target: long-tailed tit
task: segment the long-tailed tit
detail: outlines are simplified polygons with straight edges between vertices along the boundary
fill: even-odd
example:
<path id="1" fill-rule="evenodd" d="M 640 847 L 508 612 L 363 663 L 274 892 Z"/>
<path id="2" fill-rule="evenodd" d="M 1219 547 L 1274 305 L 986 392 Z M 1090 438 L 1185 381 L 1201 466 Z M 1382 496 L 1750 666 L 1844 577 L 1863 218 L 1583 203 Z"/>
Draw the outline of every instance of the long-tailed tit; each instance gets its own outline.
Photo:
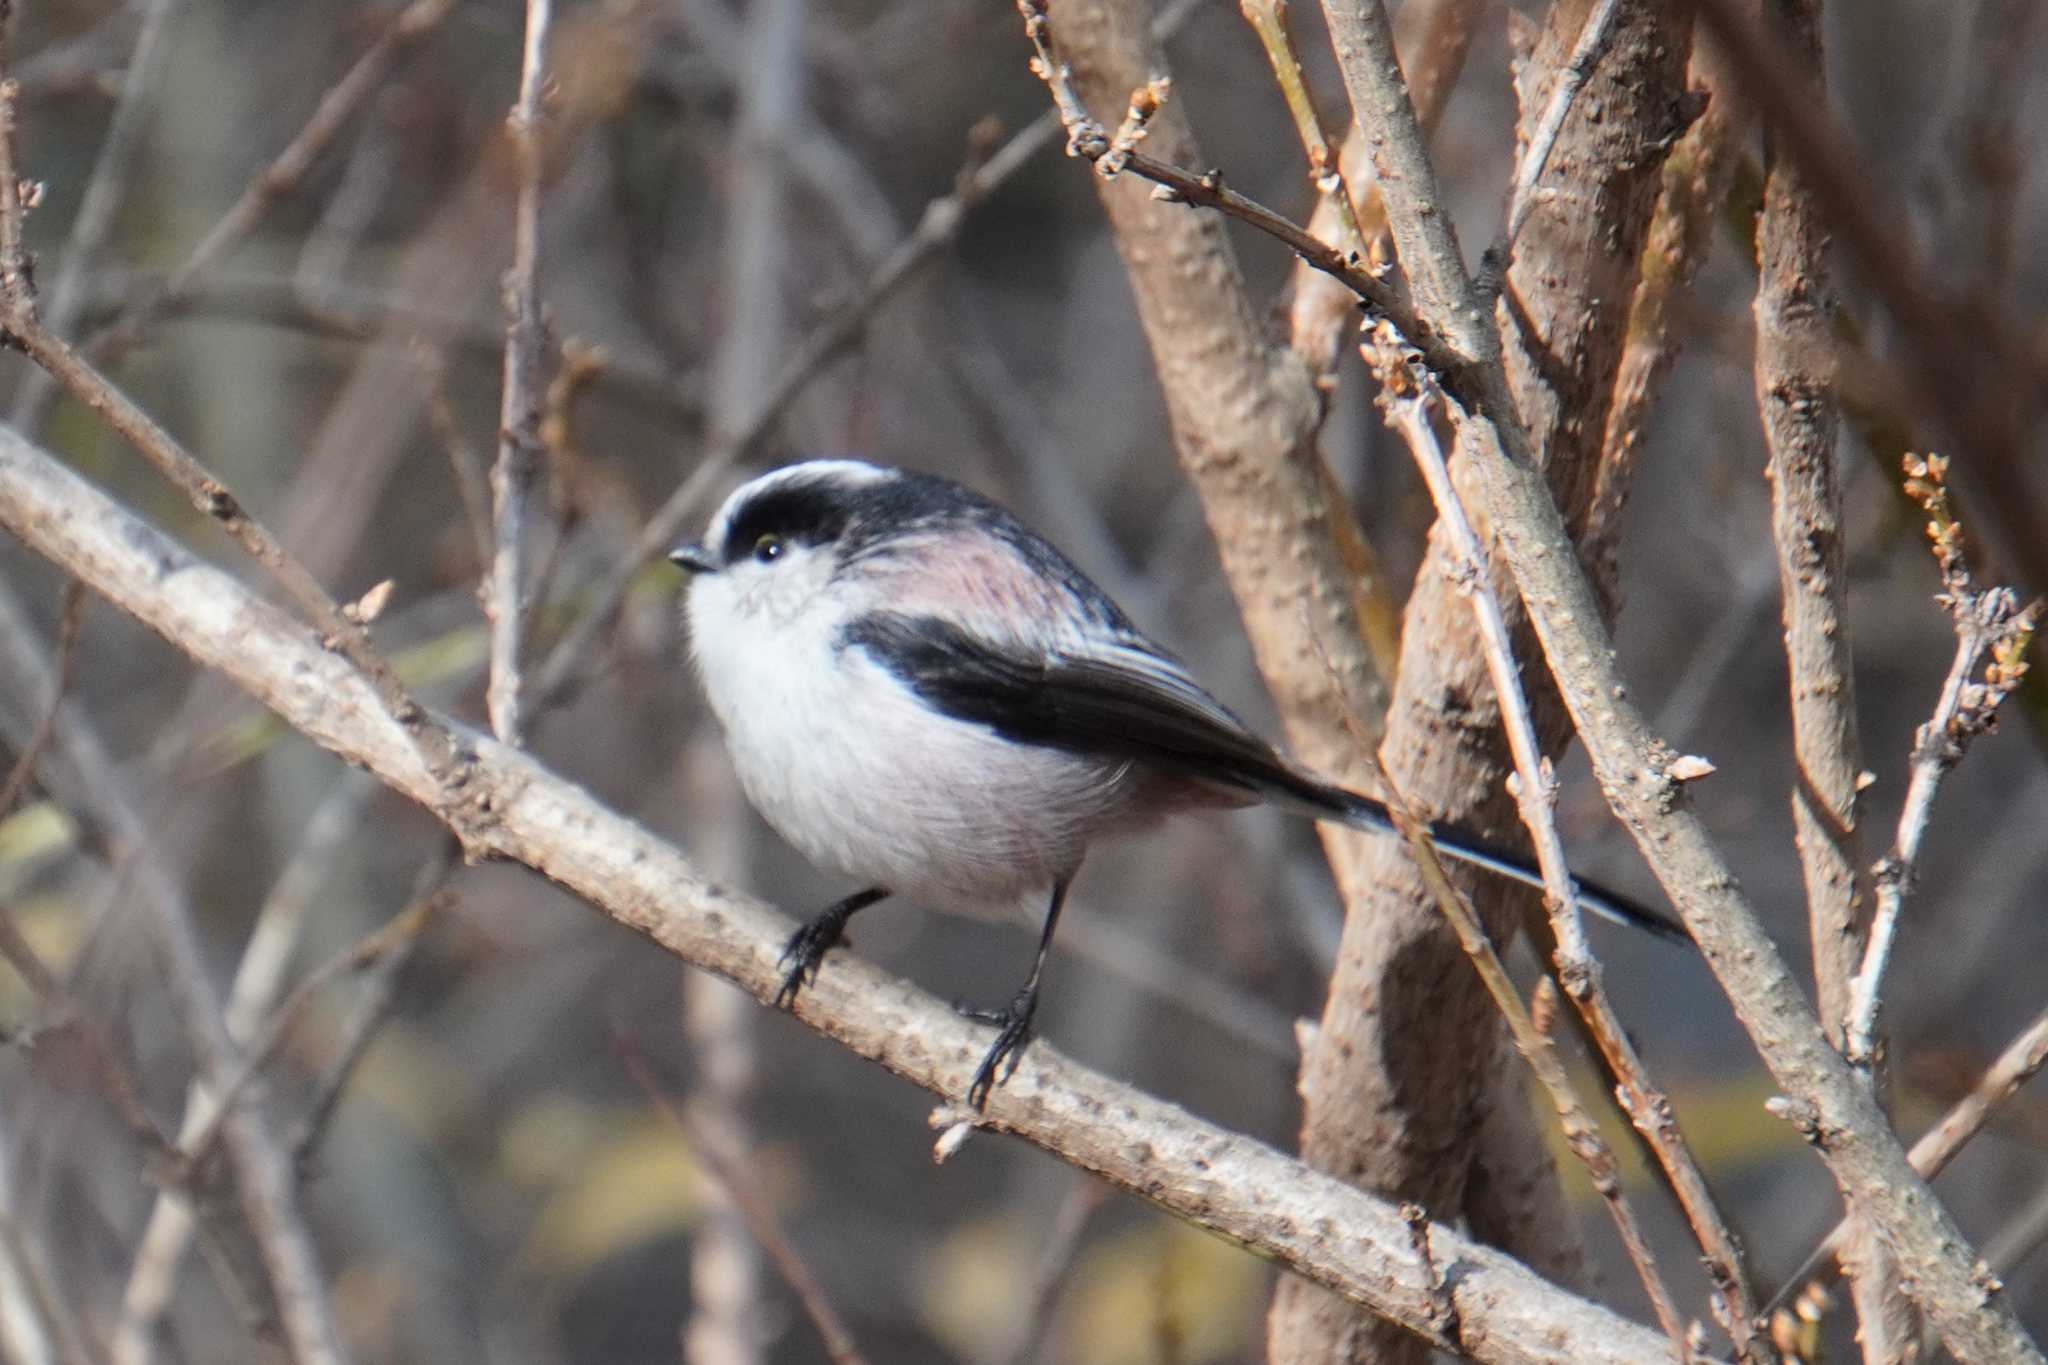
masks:
<path id="1" fill-rule="evenodd" d="M 677 547 L 670 558 L 694 575 L 687 594 L 694 658 L 747 796 L 772 825 L 811 861 L 853 877 L 866 888 L 830 906 L 791 938 L 778 1003 L 791 1003 L 858 911 L 894 893 L 954 908 L 1045 905 L 1043 930 L 1029 976 L 1005 1008 L 975 1014 L 999 1027 L 968 1091 L 976 1107 L 1014 1066 L 1029 1036 L 1046 957 L 1066 893 L 1089 845 L 1100 836 L 1182 810 L 1273 802 L 1294 813 L 1384 832 L 1393 828 L 1384 804 L 1300 772 L 1219 703 L 1060 552 L 996 504 L 946 479 L 840 459 L 794 464 L 755 479 L 729 495 L 700 542 Z M 1540 888 L 1542 878 L 1526 859 L 1439 826 L 1430 834 L 1440 853 Z M 1606 890 L 1581 882 L 1579 903 L 1613 919 L 1683 937 L 1669 920 Z"/>

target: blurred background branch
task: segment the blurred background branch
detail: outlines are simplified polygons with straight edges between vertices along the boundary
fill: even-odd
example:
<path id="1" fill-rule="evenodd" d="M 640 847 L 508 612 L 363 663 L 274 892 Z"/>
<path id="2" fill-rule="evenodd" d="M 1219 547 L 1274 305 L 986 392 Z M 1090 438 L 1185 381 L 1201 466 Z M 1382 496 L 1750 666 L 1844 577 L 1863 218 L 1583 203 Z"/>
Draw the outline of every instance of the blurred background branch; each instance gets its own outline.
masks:
<path id="1" fill-rule="evenodd" d="M 78 400 L 118 390 L 302 571 L 300 605 L 375 617 L 335 638 L 390 667 L 401 697 L 480 727 L 490 635 L 475 594 L 493 554 L 478 472 L 501 443 L 505 296 L 521 183 L 538 189 L 536 304 L 559 382 L 539 383 L 520 639 L 522 725 L 535 759 L 690 847 L 694 867 L 793 907 L 839 896 L 738 806 L 687 667 L 665 552 L 742 471 L 798 455 L 859 454 L 962 477 L 1044 529 L 1248 718 L 1328 775 L 1369 783 L 1362 729 L 1418 803 L 1519 837 L 1479 652 L 1432 530 L 1432 505 L 1356 356 L 1360 292 L 1411 323 L 1432 286 L 1394 252 L 1387 203 L 1318 8 L 1052 0 L 1051 23 L 1106 140 L 1155 75 L 1173 81 L 1132 155 L 1245 216 L 1230 223 L 1069 159 L 1015 9 L 920 0 L 557 0 L 527 177 L 503 117 L 521 93 L 525 0 L 344 0 L 288 5 L 60 0 L 12 8 L 7 187 L 27 211 L 8 289 L 39 287 L 45 358 L 82 349 L 72 388 L 0 354 L 2 397 L 69 466 L 259 592 L 270 579 Z M 0 536 L 0 599 L 34 669 L 0 694 L 0 1066 L 0 1353 L 24 1360 L 269 1359 L 280 1352 L 399 1361 L 675 1360 L 683 1326 L 725 1304 L 759 1359 L 828 1359 L 779 1275 L 713 1292 L 755 1239 L 611 1047 L 625 1029 L 686 1111 L 731 1121 L 749 1185 L 872 1361 L 1390 1359 L 1424 1347 L 1291 1280 L 1022 1144 L 976 1140 L 937 1171 L 924 1158 L 929 1100 L 717 982 L 679 988 L 675 957 L 540 879 L 491 863 L 457 868 L 447 831 L 119 613 L 86 606 L 63 568 Z M 1428 136 L 1440 229 L 1477 252 L 1521 214 L 1498 313 L 1464 320 L 1498 338 L 1614 630 L 1618 679 L 1674 748 L 1714 768 L 1682 791 L 1794 972 L 1828 1004 L 1846 895 L 1810 895 L 1810 830 L 1788 800 L 1827 756 L 1828 809 L 1897 827 L 1916 741 L 1956 649 L 1897 473 L 1902 453 L 1944 450 L 1974 583 L 2039 593 L 2042 259 L 2043 24 L 2027 0 L 1831 6 L 1817 53 L 1778 46 L 1783 1 L 1707 0 L 1695 43 L 1666 5 L 1408 0 L 1394 14 L 1407 92 Z M 1098 850 L 1078 885 L 1044 1037 L 1097 1069 L 1467 1227 L 1550 1278 L 1646 1322 L 1651 1309 L 1593 1197 L 1400 852 L 1248 815 L 1183 824 Z M 1927 1132 L 2000 1061 L 1935 1192 L 2040 1333 L 2047 1134 L 2024 1042 L 2039 1013 L 2043 674 L 2013 692 L 2035 743 L 1978 742 L 1924 807 L 1872 1035 L 1900 1132 Z M 1681 953 L 1590 930 L 1614 1010 L 1682 1128 L 1756 1284 L 1779 1284 L 1841 1217 L 1838 1191 L 1765 1101 L 1775 1090 L 1713 978 Z M 1003 929 L 886 908 L 862 928 L 842 979 L 888 993 L 899 976 L 966 998 L 1021 949 Z M 1694 1235 L 1618 1109 L 1595 1115 L 1678 1310 L 1724 1353 Z M 1655 895 L 1561 725 L 1543 735 L 1572 871 Z M 1612 1081 L 1538 974 L 1549 943 L 1536 901 L 1480 893 L 1505 962 L 1589 1099 Z M 209 1079 L 271 1135 L 249 1168 L 236 1141 L 188 1168 L 176 1142 Z M 151 845 L 139 860 L 64 755 L 84 725 Z M 1840 686 L 1787 656 L 1769 623 L 1780 564 L 1821 591 L 1785 594 Z M 1805 478 L 1764 434 L 1800 419 L 1819 516 L 1773 525 L 1773 496 Z M 1410 1325 L 1447 1332 L 1395 1219 Z M 1804 1332 L 1835 1356 L 1858 1350 L 1848 1295 Z M 249 1173 L 282 1172 L 294 1216 L 248 1217 Z M 1542 731 L 1561 714 L 1525 631 L 1515 647 Z M 151 907 L 176 903 L 191 958 L 171 974 Z M 230 1041 L 214 1061 L 190 1025 L 203 998 Z M 177 1206 L 193 1216 L 190 1257 L 152 1230 Z M 1868 881 L 1869 841 L 1834 853 L 1828 874 Z M 321 984 L 370 943 L 380 955 L 355 985 Z M 1856 742 L 1810 745 L 1806 707 Z M 1466 1348 L 1495 1354 L 1484 1315 L 1465 1314 Z M 1439 1272 L 1464 1252 L 1428 1233 Z"/>

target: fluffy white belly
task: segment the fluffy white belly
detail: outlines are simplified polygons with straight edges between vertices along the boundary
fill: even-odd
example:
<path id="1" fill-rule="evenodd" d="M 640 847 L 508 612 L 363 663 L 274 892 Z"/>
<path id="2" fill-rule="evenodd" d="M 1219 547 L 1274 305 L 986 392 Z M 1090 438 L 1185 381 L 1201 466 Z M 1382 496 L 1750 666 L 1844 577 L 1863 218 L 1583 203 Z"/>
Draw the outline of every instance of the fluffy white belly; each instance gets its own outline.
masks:
<path id="1" fill-rule="evenodd" d="M 1091 838 L 1124 815 L 1133 787 L 1125 766 L 1003 741 L 985 727 L 954 721 L 930 710 L 863 652 L 793 632 L 779 638 L 772 649 L 730 652 L 703 665 L 707 693 L 723 727 L 741 783 L 758 811 L 793 845 L 818 865 L 942 909 L 1003 909 L 1041 897 L 1056 880 L 1073 874 Z"/>

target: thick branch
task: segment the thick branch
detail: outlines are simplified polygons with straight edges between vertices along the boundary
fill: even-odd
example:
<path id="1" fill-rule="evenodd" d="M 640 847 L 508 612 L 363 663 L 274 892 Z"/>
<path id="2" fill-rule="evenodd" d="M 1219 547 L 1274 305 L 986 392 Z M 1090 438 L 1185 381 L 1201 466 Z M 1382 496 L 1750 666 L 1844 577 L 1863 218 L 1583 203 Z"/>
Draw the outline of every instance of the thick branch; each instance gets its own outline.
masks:
<path id="1" fill-rule="evenodd" d="M 1658 183 L 1660 149 L 1678 126 L 1676 92 L 1683 73 L 1684 43 L 1649 6 L 1624 5 L 1611 36 L 1608 55 L 1562 122 L 1507 280 L 1506 340 L 1497 339 L 1492 313 L 1474 307 L 1471 320 L 1495 349 L 1511 348 L 1514 392 L 1560 501 L 1576 511 L 1587 505 L 1599 452 L 1600 411 L 1612 386 L 1639 248 Z M 1383 846 L 1367 851 L 1373 889 L 1365 906 L 1352 904 L 1319 1038 L 1304 1065 L 1304 1154 L 1319 1165 L 1356 1172 L 1376 1188 L 1397 1189 L 1443 1216 L 1464 1204 L 1478 1121 L 1492 1100 L 1481 1088 L 1498 1031 L 1490 1008 L 1399 849 Z M 1512 765 L 1456 554 L 1440 523 L 1404 613 L 1401 658 L 1382 756 L 1393 783 L 1431 815 L 1508 841 L 1522 836 L 1503 782 Z M 1291 1286 L 1273 1312 L 1268 1344 L 1276 1361 L 1353 1361 L 1391 1349 L 1383 1342 L 1346 1345 L 1333 1305 L 1313 1303 Z M 1522 76 L 1522 105 L 1534 126 L 1568 67 L 1582 27 L 1560 6 Z M 1531 906 L 1525 893 L 1475 880 L 1467 884 L 1496 941 L 1509 941 Z M 1361 120 L 1390 216 L 1417 198 L 1412 169 L 1390 161 L 1370 113 Z M 1556 694 L 1531 677 L 1538 746 L 1554 758 L 1569 734 Z M 1511 585 L 1502 571 L 1494 584 L 1522 658 L 1535 653 Z M 1418 309 L 1440 288 L 1403 242 L 1400 258 Z M 1367 1019 L 1387 1041 L 1371 1052 L 1342 1044 Z M 1342 55 L 1344 28 L 1333 10 L 1331 29 Z M 1438 336 L 1455 336 L 1435 314 Z"/>
<path id="2" fill-rule="evenodd" d="M 1252 1142 L 1084 1069 L 1040 1044 L 990 1101 L 987 1124 L 1023 1138 L 1422 1333 L 1437 1321 L 1439 1296 L 1448 1292 L 1461 1327 L 1457 1341 L 1439 1343 L 1481 1360 L 1614 1362 L 1669 1359 L 1663 1338 L 1540 1280 L 1506 1257 L 1439 1225 L 1425 1228 L 1433 1264 L 1457 1269 L 1447 1285 L 1425 1284 L 1409 1225 L 1397 1209 Z M 301 732 L 442 816 L 449 803 L 402 728 L 383 711 L 371 686 L 304 628 L 135 518 L 12 431 L 0 431 L 0 522 L 37 552 L 65 567 L 197 661 L 226 674 Z M 762 905 L 718 890 L 673 848 L 513 749 L 476 734 L 472 790 L 496 815 L 476 851 L 525 863 L 693 964 L 726 976 L 765 1001 L 780 984 L 778 958 L 791 923 Z M 941 1095 L 960 1095 L 986 1045 L 985 1029 L 960 1018 L 944 1003 L 851 957 L 842 957 L 799 1000 L 798 1016 L 856 1052 Z"/>
<path id="3" fill-rule="evenodd" d="M 1798 166 L 1785 156 L 1773 129 L 1768 132 L 1764 209 L 1758 225 L 1755 384 L 1769 455 L 1773 538 L 1776 546 L 1796 764 L 1792 809 L 1811 932 L 1818 1011 L 1823 1030 L 1838 1047 L 1844 1045 L 1853 976 L 1861 954 L 1869 892 L 1859 834 L 1861 777 L 1847 603 L 1841 483 L 1837 460 L 1838 417 L 1829 367 L 1834 310 L 1825 230 Z M 1897 1291 L 1896 1268 L 1867 1230 L 1852 1240 L 1852 1285 L 1866 1360 L 1899 1360 L 1912 1336 L 1910 1303 Z M 1779 0 L 1773 7 L 1816 98 L 1821 95 L 1819 0 Z"/>
<path id="4" fill-rule="evenodd" d="M 1965 1238 L 1910 1164 L 1874 1099 L 1826 1040 L 1785 965 L 1669 772 L 1670 751 L 1651 734 L 1618 670 L 1594 589 L 1579 566 L 1497 362 L 1498 343 L 1480 323 L 1476 295 L 1443 219 L 1431 169 L 1394 60 L 1389 25 L 1379 0 L 1328 5 L 1340 63 L 1358 116 L 1374 123 L 1391 226 L 1422 308 L 1468 358 L 1482 423 L 1475 449 L 1488 512 L 1601 785 L 1691 931 L 1780 1087 L 1792 1099 L 1791 1112 L 1828 1164 L 1854 1211 L 1872 1219 L 1900 1259 L 1909 1284 L 1956 1353 L 1986 1360 L 2042 1359 Z"/>

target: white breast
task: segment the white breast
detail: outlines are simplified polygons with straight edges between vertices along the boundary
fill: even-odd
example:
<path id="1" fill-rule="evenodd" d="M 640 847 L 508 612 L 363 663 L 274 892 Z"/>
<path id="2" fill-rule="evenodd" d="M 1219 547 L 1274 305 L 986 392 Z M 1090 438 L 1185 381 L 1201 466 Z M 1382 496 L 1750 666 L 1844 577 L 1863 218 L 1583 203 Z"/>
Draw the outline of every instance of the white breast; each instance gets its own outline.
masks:
<path id="1" fill-rule="evenodd" d="M 811 594 L 783 564 L 775 575 L 778 601 L 747 594 L 738 574 L 721 574 L 693 585 L 691 600 L 697 662 L 743 787 L 759 811 L 792 844 L 819 865 L 944 909 L 1006 908 L 1043 892 L 1076 869 L 1090 839 L 1124 814 L 1133 786 L 1122 766 L 1003 741 L 985 726 L 962 723 L 933 711 L 861 650 L 840 645 L 839 613 L 797 609 Z"/>

